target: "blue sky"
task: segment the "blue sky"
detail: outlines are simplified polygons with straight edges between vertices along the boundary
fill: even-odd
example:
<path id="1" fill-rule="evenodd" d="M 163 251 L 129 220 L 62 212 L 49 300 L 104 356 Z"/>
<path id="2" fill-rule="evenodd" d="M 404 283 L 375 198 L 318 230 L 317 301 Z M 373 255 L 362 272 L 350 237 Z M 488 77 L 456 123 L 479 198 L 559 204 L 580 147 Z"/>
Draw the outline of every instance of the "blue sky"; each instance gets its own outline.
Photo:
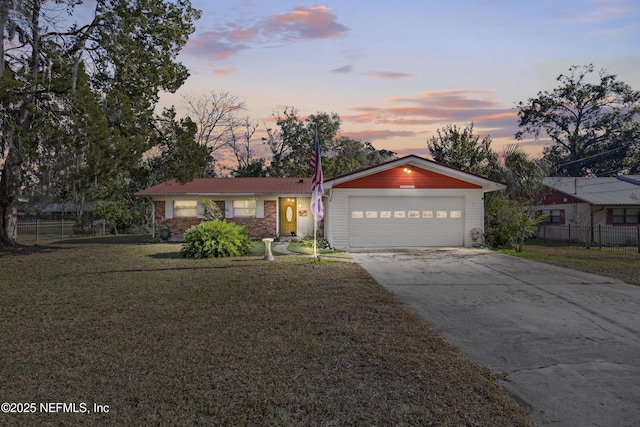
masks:
<path id="1" fill-rule="evenodd" d="M 604 69 L 640 91 L 640 3 L 635 0 L 441 0 L 399 0 L 395 2 L 376 0 L 327 0 L 316 4 L 285 0 L 247 1 L 222 0 L 214 1 L 192 0 L 193 6 L 203 11 L 203 16 L 196 24 L 197 29 L 179 58 L 190 70 L 191 76 L 177 94 L 162 95 L 161 105 L 175 105 L 180 113 L 187 114 L 183 95 L 198 95 L 212 91 L 227 91 L 246 103 L 246 116 L 272 127 L 273 113 L 288 107 L 296 107 L 302 116 L 322 112 L 337 112 L 343 120 L 342 134 L 401 154 L 427 155 L 426 140 L 448 123 L 463 126 L 474 120 L 477 134 L 492 136 L 494 150 L 501 152 L 505 145 L 515 143 L 513 136 L 517 129 L 516 103 L 557 86 L 556 77 L 574 65 L 594 64 L 596 70 Z M 524 147 L 533 154 L 540 154 L 542 142 L 526 141 Z"/>

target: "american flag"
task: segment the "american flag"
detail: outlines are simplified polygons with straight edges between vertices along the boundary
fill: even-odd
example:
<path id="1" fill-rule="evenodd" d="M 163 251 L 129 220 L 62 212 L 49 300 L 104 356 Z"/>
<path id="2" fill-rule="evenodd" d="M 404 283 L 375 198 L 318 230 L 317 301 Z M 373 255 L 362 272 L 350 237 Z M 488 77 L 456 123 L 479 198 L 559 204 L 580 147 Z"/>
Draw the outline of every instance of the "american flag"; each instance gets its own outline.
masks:
<path id="1" fill-rule="evenodd" d="M 323 204 L 322 200 L 323 190 L 323 176 L 321 164 L 321 158 L 317 127 L 316 125 L 315 133 L 315 137 L 310 164 L 313 169 L 312 188 L 312 196 L 310 208 L 312 213 L 314 215 L 316 222 L 322 220 L 323 216 Z"/>

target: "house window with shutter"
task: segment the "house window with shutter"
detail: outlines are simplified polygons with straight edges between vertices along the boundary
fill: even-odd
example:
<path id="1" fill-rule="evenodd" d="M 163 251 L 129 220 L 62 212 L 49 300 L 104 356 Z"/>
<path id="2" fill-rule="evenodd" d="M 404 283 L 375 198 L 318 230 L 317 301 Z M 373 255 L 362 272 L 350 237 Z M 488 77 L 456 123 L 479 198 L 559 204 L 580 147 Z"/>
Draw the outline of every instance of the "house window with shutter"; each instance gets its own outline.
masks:
<path id="1" fill-rule="evenodd" d="M 174 213 L 174 217 L 179 218 L 197 218 L 197 203 L 196 199 L 191 201 L 174 201 L 174 205 L 173 209 Z"/>
<path id="2" fill-rule="evenodd" d="M 255 199 L 250 200 L 233 200 L 233 217 L 256 217 L 257 213 L 257 204 Z"/>
<path id="3" fill-rule="evenodd" d="M 544 220 L 544 224 L 555 224 L 559 225 L 564 224 L 564 210 L 556 209 L 551 210 L 539 210 L 538 213 L 540 215 L 548 215 L 548 217 Z"/>
<path id="4" fill-rule="evenodd" d="M 613 225 L 636 225 L 640 223 L 640 209 L 636 208 L 615 208 L 611 210 L 611 221 Z"/>

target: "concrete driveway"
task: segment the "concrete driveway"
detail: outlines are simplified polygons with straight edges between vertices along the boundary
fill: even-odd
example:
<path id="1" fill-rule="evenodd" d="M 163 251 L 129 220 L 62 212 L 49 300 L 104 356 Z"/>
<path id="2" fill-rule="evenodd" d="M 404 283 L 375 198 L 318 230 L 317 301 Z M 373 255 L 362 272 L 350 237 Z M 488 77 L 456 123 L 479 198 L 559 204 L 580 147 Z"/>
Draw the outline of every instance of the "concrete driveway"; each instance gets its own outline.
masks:
<path id="1" fill-rule="evenodd" d="M 353 250 L 352 255 L 373 277 L 432 325 L 445 339 L 459 348 L 464 355 L 500 374 L 502 386 L 523 406 L 530 410 L 532 419 L 537 425 L 580 426 L 640 426 L 640 287 L 603 277 L 551 266 L 484 250 L 466 249 L 412 249 Z"/>

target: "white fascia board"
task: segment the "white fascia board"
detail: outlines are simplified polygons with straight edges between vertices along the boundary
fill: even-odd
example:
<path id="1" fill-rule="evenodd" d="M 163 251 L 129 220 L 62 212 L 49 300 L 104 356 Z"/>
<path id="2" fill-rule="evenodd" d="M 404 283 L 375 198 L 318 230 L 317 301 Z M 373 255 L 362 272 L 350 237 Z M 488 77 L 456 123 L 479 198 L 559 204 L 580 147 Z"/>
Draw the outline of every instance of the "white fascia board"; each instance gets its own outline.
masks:
<path id="1" fill-rule="evenodd" d="M 377 167 L 370 168 L 331 180 L 324 181 L 323 187 L 326 191 L 334 186 L 350 181 L 376 174 L 384 171 L 408 164 L 419 168 L 437 173 L 454 178 L 480 186 L 484 192 L 488 192 L 502 190 L 506 189 L 506 185 L 492 180 L 451 168 L 447 166 L 415 157 L 405 157 L 384 164 Z"/>
<path id="2" fill-rule="evenodd" d="M 259 195 L 256 193 L 184 193 L 184 195 L 192 196 L 205 197 L 210 197 L 214 196 L 219 197 L 232 197 L 230 198 L 237 197 L 254 197 Z"/>

